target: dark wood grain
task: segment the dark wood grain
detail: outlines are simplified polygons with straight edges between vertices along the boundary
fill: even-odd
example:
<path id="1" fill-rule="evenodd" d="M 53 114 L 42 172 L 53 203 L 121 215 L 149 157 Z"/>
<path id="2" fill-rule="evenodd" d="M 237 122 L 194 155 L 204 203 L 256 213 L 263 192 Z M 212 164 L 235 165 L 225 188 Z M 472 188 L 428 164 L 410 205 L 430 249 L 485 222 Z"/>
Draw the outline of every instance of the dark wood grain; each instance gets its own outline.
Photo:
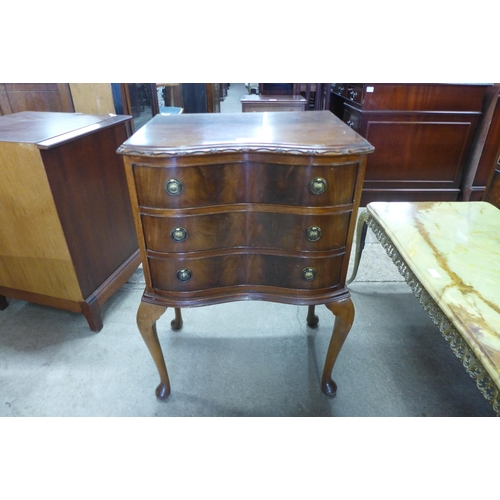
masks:
<path id="1" fill-rule="evenodd" d="M 213 163 L 206 161 L 205 165 L 183 167 L 182 159 L 175 162 L 175 167 L 154 168 L 134 164 L 134 175 L 139 195 L 139 203 L 141 207 L 163 208 L 184 208 L 243 203 L 266 203 L 299 206 L 330 206 L 352 204 L 358 164 L 343 158 L 339 161 L 323 160 L 323 165 L 314 165 L 310 159 L 302 158 L 302 165 L 293 165 L 278 163 L 276 157 L 262 155 L 253 161 L 234 162 L 238 157 L 233 157 L 233 163 Z M 309 183 L 318 176 L 326 180 L 329 190 L 318 196 L 310 192 Z M 174 178 L 183 184 L 182 194 L 176 196 L 169 195 L 165 189 L 165 182 Z"/>
<path id="2" fill-rule="evenodd" d="M 116 154 L 110 144 L 120 145 L 127 137 L 126 127 L 122 124 L 115 127 L 104 129 L 74 141 L 63 144 L 59 147 L 41 151 L 59 215 L 74 262 L 77 274 L 84 296 L 87 297 L 99 286 L 138 248 L 122 158 Z"/>
<path id="3" fill-rule="evenodd" d="M 372 201 L 420 201 L 431 200 L 454 201 L 461 195 L 463 177 L 467 175 L 468 159 L 481 115 L 484 97 L 491 85 L 485 84 L 448 84 L 345 83 L 333 85 L 331 110 L 343 119 L 346 123 L 375 146 L 376 151 L 368 160 L 366 175 L 361 204 L 365 205 Z"/>
<path id="4" fill-rule="evenodd" d="M 32 111 L 73 112 L 74 110 L 69 84 L 65 83 L 0 83 L 0 115 L 4 115 L 26 111 Z"/>

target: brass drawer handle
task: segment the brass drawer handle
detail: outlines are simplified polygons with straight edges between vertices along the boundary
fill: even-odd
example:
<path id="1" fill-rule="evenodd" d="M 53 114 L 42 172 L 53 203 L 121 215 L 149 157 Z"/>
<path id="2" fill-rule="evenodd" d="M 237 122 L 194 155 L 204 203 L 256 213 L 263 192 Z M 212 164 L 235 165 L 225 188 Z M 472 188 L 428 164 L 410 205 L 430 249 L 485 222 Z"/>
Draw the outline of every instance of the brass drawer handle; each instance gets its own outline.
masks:
<path id="1" fill-rule="evenodd" d="M 326 191 L 327 187 L 327 183 L 325 179 L 318 177 L 310 181 L 309 186 L 311 193 L 318 195 L 323 193 Z"/>
<path id="2" fill-rule="evenodd" d="M 189 269 L 185 268 L 178 270 L 176 275 L 178 280 L 182 282 L 186 282 L 190 280 L 191 279 L 192 273 Z"/>
<path id="3" fill-rule="evenodd" d="M 307 281 L 312 281 L 315 279 L 316 275 L 316 271 L 314 268 L 310 267 L 307 267 L 302 270 L 302 278 Z"/>
<path id="4" fill-rule="evenodd" d="M 188 235 L 188 233 L 186 229 L 182 227 L 176 227 L 171 230 L 171 236 L 174 241 L 181 242 L 187 239 Z"/>
<path id="5" fill-rule="evenodd" d="M 169 179 L 165 184 L 165 189 L 167 193 L 173 196 L 175 196 L 180 195 L 183 190 L 183 183 L 176 179 Z"/>
<path id="6" fill-rule="evenodd" d="M 316 226 L 310 226 L 306 231 L 306 239 L 312 242 L 318 241 L 321 237 L 322 235 L 322 231 L 320 227 Z"/>

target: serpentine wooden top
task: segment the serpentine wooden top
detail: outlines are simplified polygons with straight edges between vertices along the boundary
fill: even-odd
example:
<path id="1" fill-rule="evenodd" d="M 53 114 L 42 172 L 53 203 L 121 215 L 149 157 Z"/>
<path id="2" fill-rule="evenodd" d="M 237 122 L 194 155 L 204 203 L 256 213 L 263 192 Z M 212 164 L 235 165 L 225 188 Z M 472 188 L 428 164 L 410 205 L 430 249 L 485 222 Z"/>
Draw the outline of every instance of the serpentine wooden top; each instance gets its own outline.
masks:
<path id="1" fill-rule="evenodd" d="M 167 116 L 157 115 L 138 131 L 118 149 L 118 153 L 129 155 L 170 156 L 193 154 L 207 154 L 253 152 L 264 153 L 282 153 L 304 155 L 327 155 L 364 154 L 374 152 L 374 147 L 329 111 L 307 111 L 305 112 L 282 112 L 181 114 Z"/>

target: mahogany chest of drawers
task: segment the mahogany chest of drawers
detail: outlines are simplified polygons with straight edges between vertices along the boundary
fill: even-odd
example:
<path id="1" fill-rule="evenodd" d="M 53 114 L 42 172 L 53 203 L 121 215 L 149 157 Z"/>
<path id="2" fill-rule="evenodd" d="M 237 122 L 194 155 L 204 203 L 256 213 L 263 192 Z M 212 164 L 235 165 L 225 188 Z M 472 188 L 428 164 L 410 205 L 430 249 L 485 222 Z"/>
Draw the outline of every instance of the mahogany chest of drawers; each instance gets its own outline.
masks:
<path id="1" fill-rule="evenodd" d="M 335 395 L 335 383 L 330 379 L 333 365 L 353 319 L 354 311 L 345 282 L 357 212 L 361 193 L 367 154 L 374 150 L 369 143 L 328 111 L 310 111 L 301 113 L 188 114 L 175 116 L 156 116 L 117 150 L 123 154 L 145 276 L 146 286 L 137 315 L 138 326 L 158 368 L 161 381 L 156 393 L 159 398 L 167 397 L 170 390 L 165 364 L 156 333 L 155 323 L 168 306 L 176 308 L 176 318 L 172 323 L 173 328 L 181 328 L 182 322 L 179 308 L 247 299 L 255 299 L 309 306 L 308 324 L 315 327 L 314 305 L 325 303 L 337 318 L 325 366 L 322 384 L 324 393 Z"/>

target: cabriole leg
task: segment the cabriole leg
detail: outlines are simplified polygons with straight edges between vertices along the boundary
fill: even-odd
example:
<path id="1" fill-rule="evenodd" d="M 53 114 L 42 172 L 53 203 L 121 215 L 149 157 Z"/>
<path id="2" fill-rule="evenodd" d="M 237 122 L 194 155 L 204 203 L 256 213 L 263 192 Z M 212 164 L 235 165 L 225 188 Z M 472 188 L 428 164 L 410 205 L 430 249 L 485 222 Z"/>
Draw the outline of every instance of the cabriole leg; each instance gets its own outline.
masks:
<path id="1" fill-rule="evenodd" d="M 179 330 L 181 329 L 183 325 L 183 321 L 182 317 L 181 310 L 180 308 L 174 308 L 175 312 L 175 317 L 171 322 L 171 326 L 172 330 Z"/>
<path id="2" fill-rule="evenodd" d="M 350 284 L 355 280 L 358 270 L 363 250 L 364 249 L 367 231 L 367 222 L 369 215 L 367 210 L 364 210 L 359 213 L 357 225 L 356 230 L 355 249 L 355 258 L 353 266 L 353 270 L 350 278 L 346 282 L 346 284 Z"/>
<path id="3" fill-rule="evenodd" d="M 354 318 L 354 305 L 349 297 L 341 301 L 329 303 L 325 305 L 335 316 L 335 321 L 332 335 L 326 357 L 322 379 L 321 386 L 322 391 L 327 395 L 333 397 L 336 395 L 337 387 L 331 376 L 332 371 L 336 360 L 344 342 L 352 326 Z"/>
<path id="4" fill-rule="evenodd" d="M 313 305 L 308 307 L 308 312 L 306 321 L 308 326 L 313 328 L 317 326 L 319 321 L 319 317 L 315 315 L 315 306 Z"/>
<path id="5" fill-rule="evenodd" d="M 141 302 L 137 314 L 137 326 L 157 368 L 160 378 L 160 383 L 156 390 L 156 396 L 160 399 L 166 399 L 170 393 L 170 385 L 165 362 L 161 347 L 159 341 L 156 328 L 156 322 L 166 310 L 167 307 Z"/>

